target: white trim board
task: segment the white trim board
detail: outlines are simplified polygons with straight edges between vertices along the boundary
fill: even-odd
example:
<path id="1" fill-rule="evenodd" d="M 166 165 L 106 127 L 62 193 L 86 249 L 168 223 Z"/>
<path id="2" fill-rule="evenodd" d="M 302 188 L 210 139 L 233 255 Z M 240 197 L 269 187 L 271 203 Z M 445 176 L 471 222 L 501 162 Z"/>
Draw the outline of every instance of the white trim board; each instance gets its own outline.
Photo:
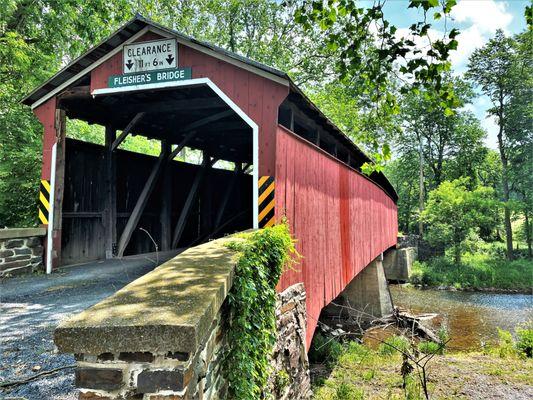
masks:
<path id="1" fill-rule="evenodd" d="M 132 93 L 144 90 L 162 89 L 182 87 L 187 87 L 201 85 L 206 85 L 210 88 L 234 111 L 252 128 L 253 134 L 253 168 L 252 172 L 253 180 L 253 205 L 252 209 L 253 215 L 253 228 L 258 230 L 258 179 L 259 157 L 259 129 L 257 124 L 215 84 L 208 78 L 197 78 L 187 80 L 166 82 L 162 82 L 144 85 L 96 89 L 91 93 L 93 97 L 118 93 Z"/>

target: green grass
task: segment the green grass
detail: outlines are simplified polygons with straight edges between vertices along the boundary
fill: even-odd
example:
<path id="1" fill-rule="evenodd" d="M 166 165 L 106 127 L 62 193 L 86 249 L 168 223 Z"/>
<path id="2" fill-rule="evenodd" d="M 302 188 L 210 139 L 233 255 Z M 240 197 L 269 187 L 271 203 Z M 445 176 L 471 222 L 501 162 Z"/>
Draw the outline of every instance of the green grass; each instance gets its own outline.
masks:
<path id="1" fill-rule="evenodd" d="M 463 353 L 441 354 L 436 345 L 421 342 L 423 353 L 437 353 L 429 363 L 429 389 L 433 399 L 452 399 L 484 398 L 494 390 L 506 386 L 512 387 L 511 397 L 520 393 L 526 393 L 533 384 L 533 360 L 516 352 L 519 341 L 514 341 L 508 333 L 502 331 L 499 345 L 484 353 Z M 400 371 L 402 364 L 402 355 L 396 351 L 383 351 L 384 347 L 374 350 L 366 346 L 353 342 L 341 344 L 339 355 L 337 346 L 330 347 L 335 353 L 335 361 L 330 375 L 313 384 L 314 400 L 353 400 L 360 399 L 375 400 L 390 399 L 403 400 L 407 399 L 420 400 L 424 398 L 419 381 L 414 371 L 406 377 L 407 387 L 403 389 L 403 379 Z M 390 341 L 399 347 L 403 345 L 403 340 L 393 336 Z M 466 387 L 474 397 L 468 397 L 463 394 Z M 531 335 L 531 330 L 523 335 Z M 325 349 L 327 345 L 320 348 Z"/>
<path id="2" fill-rule="evenodd" d="M 411 283 L 433 286 L 452 286 L 458 289 L 465 288 L 492 288 L 510 290 L 530 290 L 533 285 L 533 260 L 522 258 L 511 261 L 505 260 L 500 253 L 500 247 L 485 245 L 476 252 L 464 254 L 461 265 L 456 265 L 449 256 L 435 258 L 429 261 L 423 262 L 416 261 L 413 265 L 411 279 Z"/>

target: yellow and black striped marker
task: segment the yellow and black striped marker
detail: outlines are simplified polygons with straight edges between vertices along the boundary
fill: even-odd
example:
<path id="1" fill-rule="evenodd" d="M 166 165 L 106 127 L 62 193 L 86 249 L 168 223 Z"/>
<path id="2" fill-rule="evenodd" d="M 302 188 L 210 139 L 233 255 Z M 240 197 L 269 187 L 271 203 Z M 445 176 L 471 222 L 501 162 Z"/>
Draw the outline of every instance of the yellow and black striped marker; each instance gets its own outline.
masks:
<path id="1" fill-rule="evenodd" d="M 261 176 L 258 181 L 259 193 L 258 203 L 259 207 L 259 214 L 258 218 L 259 224 L 259 228 L 263 228 L 272 226 L 275 222 L 275 182 L 273 177 L 269 176 Z"/>
<path id="2" fill-rule="evenodd" d="M 48 224 L 49 215 L 50 207 L 50 184 L 48 180 L 41 180 L 39 195 L 39 219 L 42 224 Z"/>

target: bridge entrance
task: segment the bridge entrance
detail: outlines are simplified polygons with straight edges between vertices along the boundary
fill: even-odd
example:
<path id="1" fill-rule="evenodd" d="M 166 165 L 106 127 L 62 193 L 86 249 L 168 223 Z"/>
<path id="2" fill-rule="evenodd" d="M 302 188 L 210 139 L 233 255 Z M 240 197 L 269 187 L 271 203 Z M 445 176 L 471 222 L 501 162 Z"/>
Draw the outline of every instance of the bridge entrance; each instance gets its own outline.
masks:
<path id="1" fill-rule="evenodd" d="M 63 198 L 57 206 L 61 206 L 61 264 L 65 264 L 187 247 L 230 233 L 253 227 L 254 183 L 253 129 L 231 105 L 205 82 L 193 84 L 189 80 L 187 85 L 135 90 L 119 88 L 89 92 L 89 87 L 80 86 L 61 95 L 58 106 L 66 117 L 105 126 L 104 146 L 65 139 L 64 157 Z M 121 144 L 131 135 L 140 135 L 160 142 L 160 152 L 158 157 L 121 150 Z M 195 156 L 193 161 L 181 157 L 185 148 Z"/>

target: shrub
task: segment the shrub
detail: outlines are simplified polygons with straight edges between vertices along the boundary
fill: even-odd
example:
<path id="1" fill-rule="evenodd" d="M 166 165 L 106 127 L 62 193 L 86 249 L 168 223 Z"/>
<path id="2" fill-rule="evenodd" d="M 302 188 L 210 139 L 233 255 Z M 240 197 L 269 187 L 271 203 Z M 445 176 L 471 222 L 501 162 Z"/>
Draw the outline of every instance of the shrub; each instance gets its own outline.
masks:
<path id="1" fill-rule="evenodd" d="M 387 338 L 383 343 L 379 345 L 378 351 L 379 355 L 388 356 L 395 354 L 400 351 L 408 351 L 410 346 L 409 340 L 402 336 L 392 336 Z"/>
<path id="2" fill-rule="evenodd" d="M 317 363 L 324 363 L 329 366 L 331 366 L 336 363 L 336 362 L 343 353 L 344 347 L 339 341 L 334 338 L 325 336 L 318 331 L 314 336 L 312 342 L 308 357 L 309 357 L 310 362 Z"/>
<path id="3" fill-rule="evenodd" d="M 499 357 L 503 358 L 516 355 L 516 350 L 513 342 L 513 338 L 511 332 L 502 329 L 498 329 L 498 334 L 499 340 L 498 342 L 497 353 Z"/>
<path id="4" fill-rule="evenodd" d="M 342 383 L 337 387 L 334 398 L 336 400 L 359 400 L 364 398 L 364 394 L 362 390 L 357 388 L 352 384 L 346 383 Z"/>
<path id="5" fill-rule="evenodd" d="M 437 354 L 442 355 L 444 352 L 444 347 L 437 343 L 430 341 L 423 341 L 418 344 L 418 348 L 420 352 L 427 354 Z"/>
<path id="6" fill-rule="evenodd" d="M 530 327 L 522 328 L 517 328 L 516 331 L 517 340 L 516 343 L 516 348 L 519 353 L 520 354 L 529 358 L 533 357 L 533 330 L 531 327 L 532 324 L 529 323 Z"/>

